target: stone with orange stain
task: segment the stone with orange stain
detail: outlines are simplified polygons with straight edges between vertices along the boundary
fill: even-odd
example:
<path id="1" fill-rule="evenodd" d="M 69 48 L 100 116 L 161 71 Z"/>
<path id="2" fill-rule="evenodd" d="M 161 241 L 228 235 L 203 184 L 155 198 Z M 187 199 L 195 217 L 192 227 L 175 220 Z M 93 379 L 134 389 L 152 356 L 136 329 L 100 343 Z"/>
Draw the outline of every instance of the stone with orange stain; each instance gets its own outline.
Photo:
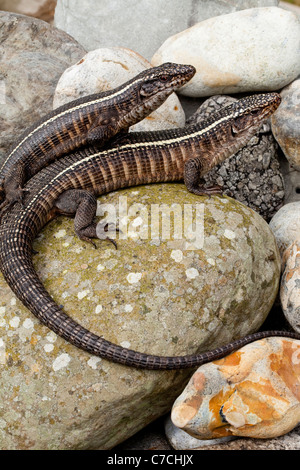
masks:
<path id="1" fill-rule="evenodd" d="M 257 341 L 247 345 L 223 359 L 203 365 L 196 372 L 181 395 L 176 400 L 173 406 L 171 418 L 174 425 L 197 439 L 213 439 L 228 436 L 239 436 L 259 438 L 269 438 L 283 435 L 295 427 L 300 421 L 300 341 L 281 337 L 274 337 Z"/>
<path id="2" fill-rule="evenodd" d="M 152 58 L 151 62 L 155 65 L 168 61 L 182 63 L 190 63 L 196 67 L 197 72 L 191 81 L 181 89 L 180 93 L 192 97 L 208 96 L 219 94 L 262 91 L 262 85 L 264 90 L 275 90 L 281 88 L 296 78 L 300 72 L 299 52 L 298 47 L 300 39 L 300 33 L 298 19 L 295 14 L 276 7 L 252 8 L 210 18 L 172 36 L 164 42 Z M 252 56 L 256 60 L 249 60 Z"/>

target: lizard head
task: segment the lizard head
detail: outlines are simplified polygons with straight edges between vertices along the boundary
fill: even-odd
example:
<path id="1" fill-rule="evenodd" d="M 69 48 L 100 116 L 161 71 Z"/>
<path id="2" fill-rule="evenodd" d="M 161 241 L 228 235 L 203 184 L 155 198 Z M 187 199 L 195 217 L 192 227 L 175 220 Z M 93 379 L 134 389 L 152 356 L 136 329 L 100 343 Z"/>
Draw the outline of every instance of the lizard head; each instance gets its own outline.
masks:
<path id="1" fill-rule="evenodd" d="M 194 76 L 196 69 L 190 65 L 184 65 L 172 63 L 164 63 L 162 65 L 148 69 L 140 74 L 142 80 L 139 92 L 142 99 L 147 99 L 158 96 L 163 101 L 174 91 L 180 88 L 190 80 Z"/>
<path id="2" fill-rule="evenodd" d="M 263 122 L 275 112 L 281 102 L 281 96 L 277 93 L 265 93 L 245 97 L 221 109 L 210 116 L 202 122 L 203 131 L 207 136 L 202 143 L 204 166 L 203 171 L 206 172 L 232 155 L 245 146 L 250 139 L 257 133 Z"/>
<path id="3" fill-rule="evenodd" d="M 277 93 L 266 93 L 246 97 L 241 99 L 232 105 L 233 109 L 233 117 L 231 127 L 232 136 L 236 136 L 245 131 L 251 128 L 252 129 L 258 130 L 262 123 L 277 109 L 281 102 L 281 96 Z"/>
<path id="4" fill-rule="evenodd" d="M 158 108 L 172 93 L 181 87 L 191 79 L 197 71 L 193 66 L 170 63 L 164 63 L 162 65 L 148 69 L 142 72 L 133 79 L 131 81 L 132 94 L 136 96 L 136 106 L 131 106 L 128 110 L 128 99 L 123 105 L 125 109 L 123 116 L 120 120 L 120 128 L 128 127 L 140 121 L 148 116 L 152 112 Z M 118 107 L 123 107 L 120 103 Z"/>

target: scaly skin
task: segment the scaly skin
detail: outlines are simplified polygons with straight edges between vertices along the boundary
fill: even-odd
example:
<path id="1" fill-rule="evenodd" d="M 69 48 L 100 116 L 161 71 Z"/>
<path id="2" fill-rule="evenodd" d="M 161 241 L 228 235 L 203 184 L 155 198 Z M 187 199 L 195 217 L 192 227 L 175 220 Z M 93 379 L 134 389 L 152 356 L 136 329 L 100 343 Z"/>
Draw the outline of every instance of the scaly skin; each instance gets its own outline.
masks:
<path id="1" fill-rule="evenodd" d="M 22 201 L 24 194 L 23 185 L 35 174 L 50 163 L 75 150 L 88 145 L 102 146 L 117 133 L 127 131 L 129 127 L 143 119 L 160 106 L 168 97 L 171 93 L 179 88 L 192 78 L 195 72 L 195 67 L 187 65 L 166 63 L 157 67 L 151 68 L 144 71 L 131 80 L 111 91 L 87 96 L 69 103 L 56 109 L 25 131 L 0 165 L 0 195 L 3 201 L 0 207 L 0 218 L 17 200 Z"/>

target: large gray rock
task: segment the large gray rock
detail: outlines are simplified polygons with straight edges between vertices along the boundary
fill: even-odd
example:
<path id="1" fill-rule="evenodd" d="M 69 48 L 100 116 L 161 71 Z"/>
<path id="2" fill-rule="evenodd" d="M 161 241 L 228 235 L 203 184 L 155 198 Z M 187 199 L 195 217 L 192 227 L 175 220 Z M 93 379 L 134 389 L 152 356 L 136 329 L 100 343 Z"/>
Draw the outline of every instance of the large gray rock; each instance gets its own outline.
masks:
<path id="1" fill-rule="evenodd" d="M 258 214 L 234 200 L 217 197 L 198 197 L 187 192 L 182 184 L 165 184 L 127 189 L 101 198 L 101 203 L 112 203 L 123 208 L 121 234 L 124 240 L 118 240 L 118 251 L 108 242 L 99 242 L 99 250 L 78 240 L 73 232 L 73 221 L 61 218 L 48 225 L 36 241 L 34 261 L 40 277 L 59 304 L 63 304 L 65 311 L 86 327 L 112 341 L 145 352 L 166 355 L 186 354 L 215 347 L 258 329 L 266 317 L 276 297 L 280 272 L 280 261 L 275 240 L 268 226 Z M 169 410 L 186 383 L 191 371 L 144 371 L 115 364 L 90 355 L 72 346 L 43 326 L 21 305 L 1 278 L 0 325 L 1 329 L 0 352 L 0 404 L 1 408 L 0 449 L 108 449 L 123 441 Z M 183 203 L 199 208 L 197 248 L 193 249 L 187 242 L 189 223 L 185 218 L 183 237 L 178 236 L 178 221 L 182 219 Z M 154 236 L 160 220 L 153 218 L 158 203 L 163 211 L 162 221 L 167 222 L 169 209 L 173 209 L 179 218 L 175 226 L 178 238 Z M 152 215 L 152 237 L 145 235 L 146 214 Z M 204 221 L 200 215 L 204 209 Z"/>
<path id="2" fill-rule="evenodd" d="M 4 156 L 8 149 L 24 130 L 52 109 L 53 94 L 58 80 L 65 69 L 79 60 L 87 52 L 75 40 L 62 31 L 40 20 L 25 16 L 10 13 L 0 12 L 0 42 L 1 46 L 0 67 L 0 158 Z"/>
<path id="3" fill-rule="evenodd" d="M 138 2 L 134 0 L 112 0 L 108 2 L 104 0 L 71 0 L 58 0 L 55 15 L 55 25 L 73 36 L 89 51 L 101 47 L 126 47 L 134 50 L 150 60 L 153 54 L 168 37 L 210 17 L 248 8 L 279 5 L 277 0 L 234 0 L 229 2 L 221 0 L 183 0 L 142 0 Z"/>
<path id="4" fill-rule="evenodd" d="M 197 97 L 218 94 L 276 90 L 286 85 L 296 78 L 300 72 L 299 52 L 300 48 L 300 21 L 295 14 L 277 7 L 250 9 L 212 18 L 200 23 L 167 39 L 150 60 L 155 66 L 167 61 L 182 63 L 188 63 L 195 66 L 197 72 L 191 81 L 181 89 L 181 93 L 188 96 Z"/>

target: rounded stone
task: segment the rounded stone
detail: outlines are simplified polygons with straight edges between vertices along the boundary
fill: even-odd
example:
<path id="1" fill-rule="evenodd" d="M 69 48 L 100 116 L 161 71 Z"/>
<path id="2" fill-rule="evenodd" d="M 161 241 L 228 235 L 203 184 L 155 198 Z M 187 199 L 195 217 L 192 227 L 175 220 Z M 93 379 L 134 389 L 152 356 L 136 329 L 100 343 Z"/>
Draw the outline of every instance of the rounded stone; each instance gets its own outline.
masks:
<path id="1" fill-rule="evenodd" d="M 143 186 L 115 192 L 100 198 L 98 213 L 118 214 L 117 251 L 109 241 L 98 241 L 98 249 L 77 239 L 73 230 L 73 221 L 60 217 L 49 224 L 40 234 L 34 244 L 34 263 L 41 280 L 59 305 L 71 316 L 85 327 L 111 341 L 142 352 L 163 355 L 183 355 L 214 348 L 258 329 L 264 321 L 276 297 L 280 272 L 280 260 L 274 237 L 267 224 L 257 213 L 227 197 L 198 197 L 189 193 L 182 184 L 173 184 Z M 66 342 L 40 323 L 15 297 L 1 277 L 0 325 L 1 331 L 0 358 L 0 399 L 5 405 L 1 418 L 0 436 L 1 448 L 12 449 L 110 449 L 131 436 L 151 421 L 166 413 L 182 390 L 191 371 L 145 371 L 119 365 L 90 355 Z M 191 219 L 191 212 L 198 217 Z"/>
<path id="2" fill-rule="evenodd" d="M 87 52 L 72 37 L 43 21 L 27 16 L 4 12 L 0 12 L 0 39 L 1 47 L 0 70 L 0 116 L 1 120 L 0 139 L 0 158 L 5 155 L 8 149 L 23 132 L 28 127 L 52 109 L 53 94 L 58 80 L 65 69 L 79 60 Z"/>
<path id="3" fill-rule="evenodd" d="M 68 68 L 62 75 L 57 85 L 54 96 L 53 109 L 68 102 L 86 95 L 114 89 L 132 78 L 141 72 L 151 67 L 150 63 L 140 55 L 129 49 L 118 47 L 114 48 L 103 48 L 92 51 L 88 53 L 76 64 Z M 146 131 L 182 127 L 185 123 L 185 114 L 176 93 L 172 93 L 160 107 L 143 120 L 130 128 L 130 130 L 137 131 Z"/>
<path id="4" fill-rule="evenodd" d="M 285 155 L 291 167 L 299 171 L 300 169 L 300 78 L 299 78 L 283 89 L 281 92 L 282 101 L 278 109 L 273 115 L 271 119 L 272 125 L 272 130 L 274 135 Z"/>
<path id="5" fill-rule="evenodd" d="M 275 7 L 254 8 L 215 17 L 199 23 L 167 39 L 153 56 L 151 62 L 155 66 L 167 61 L 194 65 L 197 72 L 191 81 L 183 87 L 180 93 L 192 97 L 209 96 L 217 94 L 278 90 L 296 78 L 300 72 L 299 52 L 300 42 L 300 34 L 299 19 L 294 13 Z"/>
<path id="6" fill-rule="evenodd" d="M 273 217 L 269 223 L 270 227 L 274 234 L 281 254 L 295 241 L 300 239 L 300 201 L 296 201 L 285 205 L 279 209 L 277 213 Z"/>
<path id="7" fill-rule="evenodd" d="M 173 424 L 198 439 L 210 439 L 231 436 L 251 437 L 265 439 L 280 436 L 289 432 L 300 422 L 300 396 L 299 392 L 300 378 L 300 341 L 287 338 L 273 337 L 253 342 L 222 359 L 201 366 L 193 375 L 183 393 L 178 397 L 173 406 L 171 416 Z"/>

